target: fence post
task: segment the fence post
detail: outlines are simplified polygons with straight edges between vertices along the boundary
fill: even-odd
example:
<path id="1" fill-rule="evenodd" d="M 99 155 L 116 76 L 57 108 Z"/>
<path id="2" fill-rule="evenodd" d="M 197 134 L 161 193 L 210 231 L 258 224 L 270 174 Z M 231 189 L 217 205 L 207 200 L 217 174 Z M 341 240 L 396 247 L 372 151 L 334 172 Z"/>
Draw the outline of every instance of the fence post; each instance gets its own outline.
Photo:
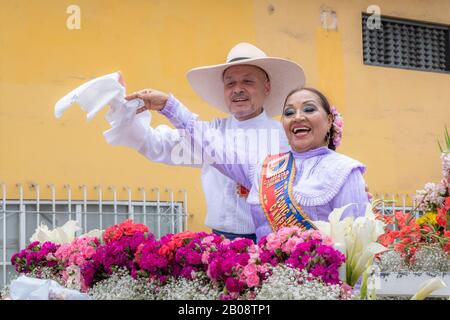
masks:
<path id="1" fill-rule="evenodd" d="M 71 186 L 70 184 L 66 184 L 65 183 L 64 188 L 67 189 L 68 201 L 68 208 L 69 220 L 72 220 L 72 210 L 71 206 L 72 194 Z"/>
<path id="2" fill-rule="evenodd" d="M 52 228 L 55 229 L 56 227 L 56 211 L 55 188 L 54 184 L 48 184 L 47 187 L 51 189 L 52 197 Z"/>
<path id="3" fill-rule="evenodd" d="M 160 201 L 160 192 L 159 188 L 152 188 L 151 190 L 155 192 L 156 192 L 157 202 L 157 239 L 160 239 L 161 235 L 161 218 Z"/>
<path id="4" fill-rule="evenodd" d="M 171 229 L 172 233 L 176 233 L 175 230 L 175 219 L 174 204 L 173 193 L 172 189 L 168 188 L 166 188 L 166 192 L 170 193 L 170 197 L 171 213 Z"/>
<path id="5" fill-rule="evenodd" d="M 84 219 L 80 220 L 80 224 L 82 231 L 83 232 L 87 232 L 87 186 L 85 185 L 80 185 L 79 188 L 83 190 L 83 207 Z M 83 223 L 84 221 L 84 225 Z"/>
<path id="6" fill-rule="evenodd" d="M 7 240 L 6 233 L 6 218 L 7 220 L 6 211 L 6 188 L 7 188 L 5 183 L 1 183 L 2 189 L 2 201 L 3 221 L 3 244 L 2 248 L 3 263 L 3 286 L 7 285 L 6 284 L 6 262 L 7 264 L 6 257 L 6 244 Z"/>
<path id="7" fill-rule="evenodd" d="M 99 229 L 102 230 L 103 230 L 103 205 L 102 201 L 103 201 L 102 191 L 102 187 L 101 185 L 97 185 L 93 188 L 97 190 L 98 190 L 99 212 Z"/>
<path id="8" fill-rule="evenodd" d="M 116 187 L 114 186 L 109 186 L 108 190 L 112 191 L 113 195 L 113 199 L 114 213 L 114 224 L 117 224 L 118 220 L 117 203 L 117 196 Z"/>
<path id="9" fill-rule="evenodd" d="M 147 223 L 146 206 L 146 195 L 145 188 L 143 187 L 139 187 L 138 190 L 141 191 L 142 195 L 142 199 L 143 205 L 142 210 L 143 218 L 143 222 L 147 227 Z"/>
<path id="10" fill-rule="evenodd" d="M 126 192 L 127 190 L 128 200 L 128 218 L 134 221 L 134 212 L 132 204 L 131 189 L 129 186 L 126 186 L 123 188 Z"/>
<path id="11" fill-rule="evenodd" d="M 80 204 L 76 204 L 75 209 L 75 214 L 77 223 L 78 221 L 79 226 L 82 226 L 82 206 Z M 82 230 L 78 230 L 76 233 L 77 237 L 78 236 L 82 234 Z"/>
<path id="12" fill-rule="evenodd" d="M 25 206 L 23 202 L 23 185 L 19 183 L 19 184 L 15 185 L 19 188 L 19 246 L 21 250 L 25 248 L 26 246 L 26 217 Z"/>
<path id="13" fill-rule="evenodd" d="M 36 229 L 40 224 L 40 188 L 39 184 L 35 183 L 31 183 L 30 186 L 30 190 L 32 190 L 34 189 L 36 193 Z"/>
<path id="14" fill-rule="evenodd" d="M 183 208 L 181 216 L 180 231 L 188 230 L 188 220 L 187 201 L 187 190 L 185 189 L 180 190 L 180 192 L 182 192 L 184 196 L 183 203 Z M 183 222 L 184 224 L 184 229 L 183 226 Z"/>

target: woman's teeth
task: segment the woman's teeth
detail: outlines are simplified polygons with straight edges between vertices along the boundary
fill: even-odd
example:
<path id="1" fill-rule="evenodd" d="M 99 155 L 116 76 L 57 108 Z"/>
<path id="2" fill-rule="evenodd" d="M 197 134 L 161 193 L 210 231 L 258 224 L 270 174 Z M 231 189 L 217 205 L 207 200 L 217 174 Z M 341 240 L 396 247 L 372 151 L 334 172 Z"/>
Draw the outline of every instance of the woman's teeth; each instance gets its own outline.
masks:
<path id="1" fill-rule="evenodd" d="M 303 132 L 308 132 L 312 129 L 306 128 L 295 128 L 291 131 L 295 134 Z"/>

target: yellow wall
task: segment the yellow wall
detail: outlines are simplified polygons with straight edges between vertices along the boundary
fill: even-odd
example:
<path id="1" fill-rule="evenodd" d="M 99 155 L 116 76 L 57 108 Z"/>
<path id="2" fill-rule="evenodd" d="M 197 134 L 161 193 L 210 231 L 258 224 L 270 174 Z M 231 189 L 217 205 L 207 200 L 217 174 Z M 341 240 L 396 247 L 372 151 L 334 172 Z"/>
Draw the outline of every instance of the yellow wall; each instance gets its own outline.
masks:
<path id="1" fill-rule="evenodd" d="M 130 149 L 108 146 L 101 133 L 109 127 L 101 114 L 88 124 L 85 120 L 85 114 L 77 108 L 71 108 L 59 121 L 53 117 L 54 103 L 70 90 L 91 78 L 118 70 L 123 72 L 129 91 L 150 87 L 173 92 L 195 112 L 207 119 L 223 115 L 208 106 L 196 96 L 185 78 L 186 71 L 193 67 L 224 62 L 229 49 L 237 43 L 244 41 L 254 43 L 270 55 L 286 57 L 302 64 L 307 76 L 307 85 L 322 89 L 345 115 L 344 141 L 340 151 L 364 162 L 368 167 L 366 179 L 372 191 L 387 192 L 413 192 L 427 182 L 440 180 L 440 162 L 436 139 L 442 137 L 444 125 L 449 125 L 450 75 L 446 74 L 367 66 L 362 63 L 361 14 L 373 2 L 369 1 L 227 0 L 216 1 L 200 0 L 133 0 L 129 1 L 113 0 L 0 0 L 0 181 L 7 184 L 9 198 L 18 198 L 16 183 L 54 183 L 57 187 L 57 198 L 65 198 L 64 184 L 89 185 L 89 197 L 95 199 L 94 185 L 132 186 L 135 199 L 140 199 L 137 186 L 179 189 L 186 188 L 189 196 L 188 211 L 194 215 L 189 221 L 191 230 L 202 230 L 205 210 L 199 170 L 154 164 Z M 399 1 L 376 1 L 383 15 L 450 24 L 450 1 L 403 0 Z M 338 31 L 326 31 L 320 27 L 320 8 L 330 8 L 337 13 Z M 67 6 L 77 4 L 81 10 L 81 30 L 66 29 Z M 168 122 L 156 114 L 153 124 Z M 42 198 L 50 198 L 49 190 L 43 187 Z M 26 187 L 25 196 L 33 199 L 34 193 Z M 126 200 L 127 194 L 120 189 L 119 197 Z M 81 198 L 81 192 L 74 190 L 74 198 Z M 178 193 L 176 200 L 183 199 Z"/>

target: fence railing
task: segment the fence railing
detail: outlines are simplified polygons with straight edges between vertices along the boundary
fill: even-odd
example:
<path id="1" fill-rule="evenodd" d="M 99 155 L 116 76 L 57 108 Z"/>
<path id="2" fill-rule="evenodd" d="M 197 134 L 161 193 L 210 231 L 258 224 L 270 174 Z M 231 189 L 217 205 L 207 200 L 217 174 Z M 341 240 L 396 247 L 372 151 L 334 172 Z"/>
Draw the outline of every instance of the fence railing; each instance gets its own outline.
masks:
<path id="1" fill-rule="evenodd" d="M 177 196 L 172 189 L 147 188 L 141 187 L 137 189 L 139 200 L 133 199 L 133 190 L 127 186 L 122 189 L 127 195 L 127 200 L 118 200 L 118 188 L 114 186 L 106 188 L 99 186 L 93 187 L 95 199 L 88 199 L 88 189 L 86 185 L 78 186 L 83 196 L 81 200 L 72 200 L 72 189 L 71 185 L 65 185 L 65 198 L 56 200 L 56 188 L 53 184 L 46 185 L 50 190 L 50 199 L 41 199 L 40 186 L 36 184 L 27 185 L 35 196 L 31 199 L 24 199 L 24 184 L 17 184 L 15 192 L 17 199 L 8 198 L 8 192 L 6 184 L 0 184 L 1 190 L 0 215 L 0 246 L 1 250 L 0 267 L 0 288 L 10 282 L 11 275 L 15 273 L 10 263 L 11 255 L 27 246 L 30 238 L 40 224 L 46 225 L 51 229 L 61 226 L 69 220 L 77 220 L 81 229 L 76 234 L 80 235 L 94 229 L 99 229 L 103 230 L 109 226 L 131 218 L 137 223 L 145 224 L 157 239 L 168 233 L 176 233 L 187 230 L 188 219 L 186 190 L 179 190 Z M 110 192 L 110 200 L 104 200 L 105 191 Z M 161 196 L 165 192 L 169 201 L 162 201 Z M 180 198 L 180 201 L 175 201 L 175 197 Z"/>
<path id="2" fill-rule="evenodd" d="M 397 193 L 373 193 L 373 199 L 378 199 L 382 201 L 376 207 L 382 214 L 389 215 L 396 211 L 411 212 L 414 208 L 414 213 L 417 218 L 422 212 L 416 208 L 417 204 L 413 194 Z"/>

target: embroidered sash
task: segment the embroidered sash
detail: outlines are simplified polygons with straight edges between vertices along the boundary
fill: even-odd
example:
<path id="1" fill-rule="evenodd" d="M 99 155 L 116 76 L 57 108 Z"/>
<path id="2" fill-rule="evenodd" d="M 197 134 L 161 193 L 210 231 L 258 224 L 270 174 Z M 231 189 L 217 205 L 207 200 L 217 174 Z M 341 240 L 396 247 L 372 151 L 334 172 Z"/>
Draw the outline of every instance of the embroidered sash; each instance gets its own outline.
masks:
<path id="1" fill-rule="evenodd" d="M 276 231 L 282 227 L 293 226 L 298 226 L 304 229 L 316 228 L 311 221 L 309 217 L 295 201 L 293 196 L 292 187 L 296 171 L 295 162 L 294 158 L 291 152 L 270 156 L 265 159 L 262 167 L 260 193 L 260 202 L 264 212 L 273 230 Z"/>

